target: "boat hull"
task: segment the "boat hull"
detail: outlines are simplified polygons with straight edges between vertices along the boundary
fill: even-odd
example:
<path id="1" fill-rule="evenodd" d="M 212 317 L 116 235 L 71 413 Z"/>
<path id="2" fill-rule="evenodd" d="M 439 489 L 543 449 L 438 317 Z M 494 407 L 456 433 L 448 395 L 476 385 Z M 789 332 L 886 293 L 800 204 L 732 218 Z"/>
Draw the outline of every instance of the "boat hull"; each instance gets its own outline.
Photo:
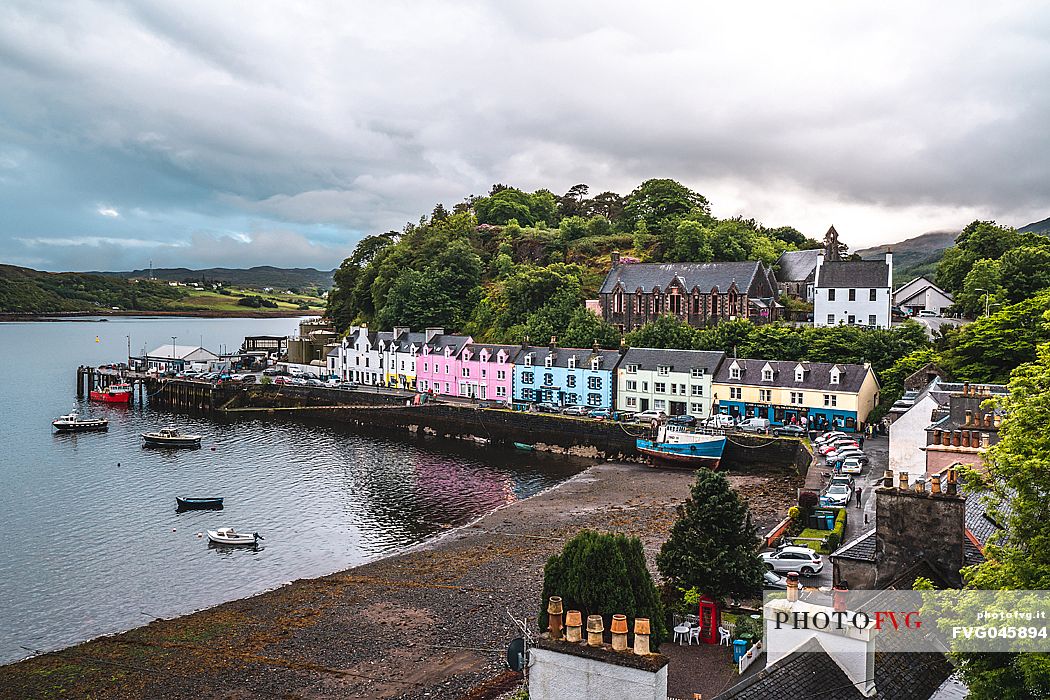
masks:
<path id="1" fill-rule="evenodd" d="M 190 498 L 176 497 L 178 510 L 219 510 L 223 509 L 223 498 Z"/>
<path id="2" fill-rule="evenodd" d="M 130 387 L 115 390 L 110 387 L 102 390 L 91 390 L 88 395 L 92 401 L 98 401 L 106 403 L 126 404 L 131 402 L 132 392 Z"/>
<path id="3" fill-rule="evenodd" d="M 51 424 L 57 432 L 68 433 L 108 431 L 108 420 L 99 420 L 97 421 L 86 421 L 74 423 L 55 421 Z"/>
<path id="4" fill-rule="evenodd" d="M 636 440 L 637 449 L 656 463 L 678 466 L 700 466 L 715 469 L 719 466 L 726 442 L 724 436 L 706 441 L 687 444 L 681 444 L 659 443 L 648 440 L 640 439 Z"/>
<path id="5" fill-rule="evenodd" d="M 236 546 L 253 545 L 257 545 L 257 536 L 253 534 L 239 534 L 234 537 L 230 537 L 216 531 L 207 530 L 208 540 L 215 544 Z"/>
<path id="6" fill-rule="evenodd" d="M 201 437 L 195 437 L 163 438 L 142 434 L 143 446 L 148 447 L 175 448 L 199 448 L 201 445 Z"/>
<path id="7" fill-rule="evenodd" d="M 516 449 L 523 451 L 531 452 L 536 450 L 534 445 L 517 442 L 514 442 L 513 445 Z"/>

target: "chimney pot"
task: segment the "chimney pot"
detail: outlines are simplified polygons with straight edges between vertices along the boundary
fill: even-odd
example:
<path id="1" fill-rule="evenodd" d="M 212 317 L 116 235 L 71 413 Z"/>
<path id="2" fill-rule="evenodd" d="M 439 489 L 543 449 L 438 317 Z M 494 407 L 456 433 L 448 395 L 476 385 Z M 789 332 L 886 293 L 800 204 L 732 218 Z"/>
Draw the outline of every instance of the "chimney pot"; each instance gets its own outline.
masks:
<path id="1" fill-rule="evenodd" d="M 893 484 L 893 472 L 887 468 L 884 473 L 883 482 L 883 486 L 887 487 L 892 488 Z"/>
<path id="2" fill-rule="evenodd" d="M 848 589 L 841 585 L 836 585 L 833 589 L 833 609 L 837 612 L 845 612 L 847 608 L 846 603 L 846 597 L 848 593 Z"/>
<path id="3" fill-rule="evenodd" d="M 957 447 L 961 445 L 960 431 L 956 430 L 952 430 L 951 445 Z"/>
<path id="4" fill-rule="evenodd" d="M 627 633 L 628 629 L 626 616 L 622 614 L 617 614 L 612 617 L 611 627 L 610 629 L 612 636 L 612 644 L 614 651 L 621 652 L 626 651 L 627 647 Z"/>
<path id="5" fill-rule="evenodd" d="M 909 479 L 907 471 L 901 471 L 898 475 L 898 485 L 900 490 L 905 491 L 908 489 Z"/>
<path id="6" fill-rule="evenodd" d="M 962 447 L 970 447 L 971 441 L 970 436 L 970 432 L 971 431 L 967 430 L 962 432 Z"/>
<path id="7" fill-rule="evenodd" d="M 983 433 L 981 436 L 981 446 L 987 449 L 990 445 L 990 435 L 987 433 Z"/>
<path id="8" fill-rule="evenodd" d="M 797 572 L 790 572 L 787 574 L 786 595 L 788 602 L 795 602 L 798 600 L 799 580 L 799 576 Z"/>
<path id="9" fill-rule="evenodd" d="M 1001 416 L 997 414 L 994 417 L 993 421 L 994 423 L 994 427 L 999 428 L 1001 424 L 1002 420 L 1002 416 Z"/>
<path id="10" fill-rule="evenodd" d="M 582 642 L 582 615 L 580 611 L 576 610 L 571 610 L 566 613 L 565 621 L 566 629 L 566 642 Z"/>
<path id="11" fill-rule="evenodd" d="M 992 415 L 989 413 L 985 413 L 983 419 L 983 427 L 991 427 L 992 423 Z"/>
<path id="12" fill-rule="evenodd" d="M 970 426 L 973 421 L 973 412 L 968 409 L 965 413 L 965 426 Z"/>
<path id="13" fill-rule="evenodd" d="M 604 623 L 601 615 L 589 615 L 587 618 L 587 643 L 589 646 L 596 647 L 601 645 L 603 640 Z"/>
<path id="14" fill-rule="evenodd" d="M 932 444 L 936 445 L 941 443 L 941 430 L 936 428 L 933 432 L 933 439 Z"/>
<path id="15" fill-rule="evenodd" d="M 919 494 L 925 494 L 925 484 L 924 480 L 917 478 L 914 485 L 914 491 Z"/>
<path id="16" fill-rule="evenodd" d="M 634 654 L 644 656 L 649 655 L 650 651 L 649 645 L 650 627 L 650 622 L 648 618 L 636 618 L 634 626 Z"/>
<path id="17" fill-rule="evenodd" d="M 932 474 L 931 477 L 931 494 L 941 494 L 941 476 L 938 474 Z"/>
<path id="18" fill-rule="evenodd" d="M 563 605 L 562 598 L 558 596 L 551 596 L 548 603 L 549 630 L 551 639 L 560 640 L 562 636 L 562 623 Z"/>
<path id="19" fill-rule="evenodd" d="M 969 382 L 965 382 L 963 388 L 963 395 L 967 397 L 970 393 L 970 384 Z"/>

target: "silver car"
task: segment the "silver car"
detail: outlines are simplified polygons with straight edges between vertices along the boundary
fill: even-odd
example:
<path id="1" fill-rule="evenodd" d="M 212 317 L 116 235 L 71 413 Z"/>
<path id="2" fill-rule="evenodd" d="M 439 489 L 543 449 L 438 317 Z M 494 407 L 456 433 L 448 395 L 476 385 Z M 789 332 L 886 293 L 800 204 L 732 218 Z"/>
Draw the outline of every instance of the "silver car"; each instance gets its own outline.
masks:
<path id="1" fill-rule="evenodd" d="M 777 572 L 796 572 L 803 576 L 809 576 L 819 573 L 823 568 L 823 561 L 819 554 L 807 547 L 793 546 L 784 546 L 772 552 L 764 552 L 759 556 L 769 571 Z"/>

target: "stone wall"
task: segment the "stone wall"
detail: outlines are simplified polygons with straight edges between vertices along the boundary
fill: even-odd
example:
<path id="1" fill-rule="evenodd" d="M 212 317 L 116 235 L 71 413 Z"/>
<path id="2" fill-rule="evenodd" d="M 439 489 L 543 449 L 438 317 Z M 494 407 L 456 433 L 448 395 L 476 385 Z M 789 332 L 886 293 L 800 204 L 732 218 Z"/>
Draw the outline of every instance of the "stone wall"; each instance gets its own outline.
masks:
<path id="1" fill-rule="evenodd" d="M 667 700 L 667 658 L 660 655 L 636 656 L 630 651 L 617 653 L 605 646 L 597 647 L 544 640 L 540 640 L 530 649 L 529 688 L 529 700 L 562 700 L 573 698 L 592 700 Z"/>
<path id="2" fill-rule="evenodd" d="M 886 585 L 901 575 L 908 567 L 925 559 L 955 587 L 961 585 L 960 571 L 964 562 L 963 555 L 965 536 L 965 499 L 958 495 L 922 493 L 896 487 L 880 486 L 876 491 L 876 553 L 878 584 Z"/>

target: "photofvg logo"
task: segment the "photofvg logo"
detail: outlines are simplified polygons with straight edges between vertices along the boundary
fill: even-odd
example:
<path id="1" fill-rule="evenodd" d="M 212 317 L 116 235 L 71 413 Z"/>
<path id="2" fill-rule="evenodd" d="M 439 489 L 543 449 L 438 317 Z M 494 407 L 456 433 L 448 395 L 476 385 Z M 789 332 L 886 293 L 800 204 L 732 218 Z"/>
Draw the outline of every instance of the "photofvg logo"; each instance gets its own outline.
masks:
<path id="1" fill-rule="evenodd" d="M 767 592 L 763 605 L 764 641 L 770 653 L 788 653 L 810 639 L 816 639 L 825 650 L 836 649 L 858 653 L 872 651 L 908 652 L 936 652 L 955 651 L 996 653 L 1007 652 L 1050 652 L 1050 591 L 1008 591 L 934 590 L 925 591 L 802 591 L 796 600 L 788 600 L 784 592 Z"/>

